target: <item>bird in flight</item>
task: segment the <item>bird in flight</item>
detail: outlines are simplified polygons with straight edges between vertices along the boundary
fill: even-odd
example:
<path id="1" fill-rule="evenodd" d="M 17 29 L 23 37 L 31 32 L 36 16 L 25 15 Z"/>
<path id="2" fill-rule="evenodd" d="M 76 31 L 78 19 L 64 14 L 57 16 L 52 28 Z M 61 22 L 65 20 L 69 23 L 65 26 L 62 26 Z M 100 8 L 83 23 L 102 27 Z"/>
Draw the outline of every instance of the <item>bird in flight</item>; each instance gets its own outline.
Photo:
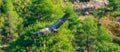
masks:
<path id="1" fill-rule="evenodd" d="M 39 36 L 45 34 L 51 33 L 52 32 L 57 33 L 58 31 L 57 30 L 68 18 L 70 16 L 69 13 L 66 13 L 65 15 L 56 22 L 50 26 L 39 30 L 36 32 L 35 31 L 33 35 L 35 36 Z"/>

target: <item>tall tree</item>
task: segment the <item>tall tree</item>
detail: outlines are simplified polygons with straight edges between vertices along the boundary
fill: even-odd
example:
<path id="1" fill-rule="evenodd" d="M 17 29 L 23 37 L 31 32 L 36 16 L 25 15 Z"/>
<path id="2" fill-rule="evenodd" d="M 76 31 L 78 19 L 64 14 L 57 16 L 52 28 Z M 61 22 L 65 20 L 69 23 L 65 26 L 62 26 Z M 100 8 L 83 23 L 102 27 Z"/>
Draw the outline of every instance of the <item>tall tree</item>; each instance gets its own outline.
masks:
<path id="1" fill-rule="evenodd" d="M 17 37 L 18 37 L 19 31 L 18 27 L 19 28 L 21 28 L 20 25 L 21 27 L 22 20 L 19 16 L 15 10 L 13 5 L 12 0 L 4 0 L 4 9 L 6 16 L 5 20 L 6 18 L 5 23 L 5 28 L 6 34 L 3 35 L 6 35 L 8 37 L 9 41 L 12 41 L 13 39 Z M 10 38 L 10 39 L 9 40 L 9 38 Z M 11 39 L 12 39 L 12 40 L 11 40 Z"/>

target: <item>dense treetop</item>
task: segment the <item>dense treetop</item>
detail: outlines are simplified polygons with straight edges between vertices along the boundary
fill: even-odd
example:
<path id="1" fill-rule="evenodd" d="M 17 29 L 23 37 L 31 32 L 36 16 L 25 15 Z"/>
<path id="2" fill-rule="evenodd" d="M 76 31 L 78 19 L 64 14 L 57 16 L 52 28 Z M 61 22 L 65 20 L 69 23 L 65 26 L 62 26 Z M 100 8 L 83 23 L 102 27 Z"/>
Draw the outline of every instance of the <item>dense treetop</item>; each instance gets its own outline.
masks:
<path id="1" fill-rule="evenodd" d="M 89 11 L 89 14 L 84 15 L 83 16 L 79 10 L 79 13 L 73 5 L 76 3 L 78 7 L 81 3 L 80 1 L 88 2 L 91 1 L 95 1 L 93 0 L 82 0 L 78 1 L 72 0 L 0 0 L 0 52 L 120 52 L 120 1 L 118 0 L 108 0 L 109 2 L 110 3 L 103 8 L 97 8 L 91 11 Z M 70 15 L 70 16 L 64 24 L 57 29 L 58 31 L 58 33 L 52 33 L 46 34 L 36 37 L 32 34 L 35 32 L 42 29 L 47 27 L 53 24 L 58 20 L 63 17 L 65 13 L 69 13 Z"/>

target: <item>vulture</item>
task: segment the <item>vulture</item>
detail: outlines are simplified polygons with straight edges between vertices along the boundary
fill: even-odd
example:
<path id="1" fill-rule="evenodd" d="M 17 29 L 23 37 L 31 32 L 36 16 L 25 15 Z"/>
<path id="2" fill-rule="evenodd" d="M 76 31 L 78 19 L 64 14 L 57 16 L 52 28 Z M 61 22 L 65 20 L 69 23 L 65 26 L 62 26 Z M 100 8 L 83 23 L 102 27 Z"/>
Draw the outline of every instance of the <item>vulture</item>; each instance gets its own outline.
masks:
<path id="1" fill-rule="evenodd" d="M 38 30 L 38 31 L 33 33 L 34 36 L 39 36 L 45 34 L 51 33 L 52 32 L 57 33 L 58 32 L 57 29 L 67 20 L 70 15 L 67 13 L 65 15 L 53 24 L 51 26 Z"/>

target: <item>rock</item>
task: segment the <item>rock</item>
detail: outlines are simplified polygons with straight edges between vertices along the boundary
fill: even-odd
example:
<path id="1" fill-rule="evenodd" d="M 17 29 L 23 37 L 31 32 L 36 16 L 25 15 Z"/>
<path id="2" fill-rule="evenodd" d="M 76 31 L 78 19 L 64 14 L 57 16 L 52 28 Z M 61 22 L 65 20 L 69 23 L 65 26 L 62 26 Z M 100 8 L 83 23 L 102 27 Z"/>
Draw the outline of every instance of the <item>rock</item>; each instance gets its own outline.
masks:
<path id="1" fill-rule="evenodd" d="M 91 11 L 92 11 L 98 8 L 99 8 L 103 7 L 102 8 L 106 7 L 107 4 L 108 6 L 108 0 L 90 0 L 90 2 L 83 2 L 83 0 L 70 0 L 73 2 L 73 6 L 76 10 L 76 12 L 79 12 L 83 15 L 88 15 L 90 10 Z M 79 2 L 78 3 L 78 1 L 79 1 Z"/>

